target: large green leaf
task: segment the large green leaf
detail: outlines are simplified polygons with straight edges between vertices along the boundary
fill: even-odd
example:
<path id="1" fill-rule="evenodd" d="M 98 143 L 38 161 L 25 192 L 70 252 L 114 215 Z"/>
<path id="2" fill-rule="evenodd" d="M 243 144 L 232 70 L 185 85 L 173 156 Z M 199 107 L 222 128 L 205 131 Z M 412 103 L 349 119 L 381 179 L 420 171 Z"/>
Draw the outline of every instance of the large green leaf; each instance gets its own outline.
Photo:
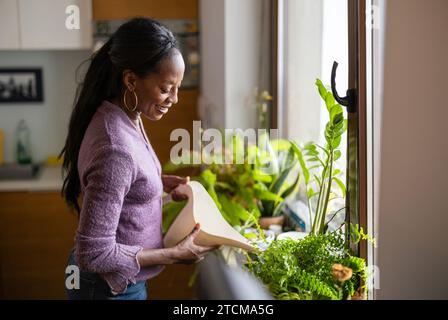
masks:
<path id="1" fill-rule="evenodd" d="M 309 188 L 307 192 L 307 197 L 309 200 L 315 196 L 319 194 L 319 192 L 314 192 L 312 188 Z"/>
<path id="2" fill-rule="evenodd" d="M 215 186 L 217 178 L 216 174 L 214 174 L 211 170 L 207 169 L 202 172 L 200 178 L 201 178 L 200 182 L 202 183 L 204 187 L 215 202 L 215 203 L 220 211 L 222 208 L 218 198 L 218 196 L 215 190 Z"/>
<path id="3" fill-rule="evenodd" d="M 268 190 L 269 189 L 265 189 L 260 185 L 254 185 L 254 193 L 256 197 L 260 200 L 275 201 L 273 202 L 281 201 L 284 199 L 279 195 Z"/>
<path id="4" fill-rule="evenodd" d="M 330 122 L 333 123 L 335 119 L 336 116 L 340 114 L 342 115 L 342 119 L 343 117 L 343 110 L 341 106 L 342 105 L 337 104 L 335 105 L 333 105 L 330 110 Z"/>
<path id="5" fill-rule="evenodd" d="M 292 185 L 285 190 L 280 196 L 285 199 L 290 195 L 294 193 L 299 183 L 300 179 L 300 174 L 297 174 L 297 177 Z"/>
<path id="6" fill-rule="evenodd" d="M 310 177 L 309 171 L 306 165 L 302 152 L 300 148 L 297 144 L 296 142 L 292 141 L 291 144 L 291 146 L 293 149 L 298 158 L 301 169 L 304 176 L 306 186 L 307 184 L 308 186 Z"/>
<path id="7" fill-rule="evenodd" d="M 285 200 L 282 201 L 275 206 L 273 211 L 272 216 L 276 216 L 280 214 L 286 203 L 285 204 Z"/>
<path id="8" fill-rule="evenodd" d="M 248 210 L 248 211 L 253 212 L 253 213 L 256 219 L 257 218 L 261 215 L 260 210 L 256 201 L 256 199 L 254 199 L 254 197 L 252 189 L 246 188 L 239 188 L 238 191 L 238 195 L 244 200 L 245 206 Z"/>
<path id="9" fill-rule="evenodd" d="M 295 165 L 296 162 L 295 155 L 293 148 L 289 148 L 287 152 L 283 151 L 283 160 L 281 164 L 280 169 L 282 171 Z"/>
<path id="10" fill-rule="evenodd" d="M 324 101 L 326 100 L 327 92 L 327 90 L 320 79 L 316 79 L 316 83 L 315 84 L 317 85 L 318 89 L 320 95 Z"/>
<path id="11" fill-rule="evenodd" d="M 334 161 L 337 161 L 341 156 L 341 151 L 339 150 L 335 150 L 334 155 Z"/>
<path id="12" fill-rule="evenodd" d="M 314 156 L 319 155 L 319 151 L 317 149 L 316 145 L 313 143 L 308 143 L 304 146 L 305 154 L 305 155 L 310 156 Z"/>
<path id="13" fill-rule="evenodd" d="M 265 183 L 271 183 L 273 179 L 272 175 L 269 175 L 260 170 L 256 169 L 252 171 L 252 176 L 254 180 Z"/>
<path id="14" fill-rule="evenodd" d="M 269 191 L 275 194 L 279 194 L 283 192 L 283 191 L 286 187 L 286 181 L 289 174 L 292 168 L 289 168 L 280 173 L 280 174 L 274 181 L 271 185 L 269 189 Z M 266 201 L 262 201 L 263 209 L 263 214 L 268 216 L 272 216 L 274 214 L 274 210 L 279 201 L 273 201 L 270 200 Z"/>
<path id="15" fill-rule="evenodd" d="M 206 169 L 201 173 L 201 177 L 205 183 L 209 186 L 214 186 L 217 180 L 217 178 L 216 174 L 211 171 L 210 169 Z"/>
<path id="16" fill-rule="evenodd" d="M 335 177 L 333 177 L 333 179 L 337 184 L 341 190 L 343 197 L 347 196 L 346 195 L 346 189 L 345 185 L 339 178 Z"/>
<path id="17" fill-rule="evenodd" d="M 335 104 L 336 104 L 335 100 L 333 96 L 330 92 L 327 91 L 327 94 L 325 99 L 325 103 L 328 111 L 330 111 Z"/>
<path id="18" fill-rule="evenodd" d="M 219 200 L 222 206 L 222 211 L 223 215 L 228 221 L 232 226 L 241 224 L 240 221 L 245 221 L 249 218 L 249 214 L 240 204 L 233 201 L 225 194 L 219 194 Z"/>
<path id="19" fill-rule="evenodd" d="M 259 139 L 258 143 L 257 166 L 260 170 L 272 174 L 278 174 L 280 170 L 279 166 L 278 153 L 279 152 L 275 151 L 269 139 L 269 134 L 262 134 L 257 138 Z"/>
<path id="20" fill-rule="evenodd" d="M 288 168 L 283 171 L 280 174 L 274 181 L 271 185 L 269 189 L 272 192 L 276 194 L 279 194 L 285 187 L 285 182 L 292 168 Z"/>
<path id="21" fill-rule="evenodd" d="M 335 137 L 331 143 L 332 148 L 334 149 L 338 148 L 341 142 L 341 137 L 340 135 L 336 137 Z"/>

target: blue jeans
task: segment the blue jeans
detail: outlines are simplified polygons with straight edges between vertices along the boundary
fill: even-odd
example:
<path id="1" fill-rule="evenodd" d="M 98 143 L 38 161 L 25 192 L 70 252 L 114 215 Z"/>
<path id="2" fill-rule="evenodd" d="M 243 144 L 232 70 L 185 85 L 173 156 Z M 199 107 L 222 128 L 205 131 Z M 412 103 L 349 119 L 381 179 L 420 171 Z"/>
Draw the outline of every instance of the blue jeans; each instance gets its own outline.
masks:
<path id="1" fill-rule="evenodd" d="M 124 293 L 117 295 L 113 295 L 106 281 L 101 278 L 99 274 L 80 271 L 79 289 L 74 288 L 70 289 L 66 288 L 67 295 L 69 300 L 147 300 L 147 286 L 146 281 L 142 281 L 128 285 L 127 289 Z M 69 254 L 68 265 L 77 265 L 73 251 Z M 70 274 L 66 274 L 66 278 L 71 275 Z"/>

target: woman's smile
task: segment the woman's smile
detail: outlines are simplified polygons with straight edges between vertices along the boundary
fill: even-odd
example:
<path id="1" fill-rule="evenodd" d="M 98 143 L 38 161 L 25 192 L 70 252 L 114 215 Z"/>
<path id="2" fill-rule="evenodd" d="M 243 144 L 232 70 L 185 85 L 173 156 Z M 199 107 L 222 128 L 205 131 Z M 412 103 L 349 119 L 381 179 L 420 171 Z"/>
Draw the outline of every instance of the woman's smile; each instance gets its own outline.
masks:
<path id="1" fill-rule="evenodd" d="M 155 108 L 158 112 L 162 114 L 166 114 L 169 110 L 170 106 L 169 107 L 167 106 L 156 105 Z"/>

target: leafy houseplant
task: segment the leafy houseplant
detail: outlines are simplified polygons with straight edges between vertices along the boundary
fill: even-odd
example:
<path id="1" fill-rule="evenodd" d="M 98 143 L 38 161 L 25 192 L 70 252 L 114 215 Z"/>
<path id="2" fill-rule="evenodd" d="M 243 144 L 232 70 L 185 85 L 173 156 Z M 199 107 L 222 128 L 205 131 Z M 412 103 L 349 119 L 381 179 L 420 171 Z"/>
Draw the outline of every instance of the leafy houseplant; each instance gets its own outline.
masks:
<path id="1" fill-rule="evenodd" d="M 276 299 L 306 300 L 311 299 L 327 299 L 336 300 L 353 298 L 358 295 L 365 296 L 367 275 L 365 261 L 352 255 L 345 242 L 345 238 L 341 230 L 328 234 L 310 235 L 300 241 L 288 240 L 275 240 L 267 250 L 257 255 L 249 256 L 246 268 L 259 278 L 267 287 Z"/>
<path id="2" fill-rule="evenodd" d="M 345 185 L 338 177 L 342 172 L 334 166 L 336 162 L 341 156 L 340 146 L 341 144 L 341 138 L 347 127 L 347 121 L 344 117 L 342 106 L 337 104 L 331 92 L 327 90 L 318 78 L 316 83 L 320 96 L 324 100 L 329 116 L 329 120 L 325 127 L 324 134 L 326 143 L 323 147 L 314 142 L 307 143 L 302 151 L 300 147 L 293 141 L 292 146 L 299 160 L 304 178 L 306 189 L 306 195 L 310 219 L 311 233 L 317 235 L 325 233 L 329 222 L 326 218 L 328 213 L 330 201 L 336 198 L 336 193 L 333 188 L 336 185 L 341 191 L 344 198 L 346 192 Z M 345 208 L 339 208 L 334 215 L 342 211 Z M 312 184 L 317 185 L 317 191 L 313 190 Z M 314 206 L 313 204 L 313 198 L 318 197 Z"/>
<path id="3" fill-rule="evenodd" d="M 252 215 L 256 218 L 277 216 L 281 213 L 287 197 L 296 194 L 300 176 L 295 172 L 298 167 L 298 158 L 290 141 L 282 140 L 270 140 L 266 135 L 258 138 L 263 139 L 263 148 L 259 148 L 255 145 L 249 146 L 247 151 L 244 155 L 243 164 L 226 164 L 212 163 L 206 166 L 200 175 L 191 178 L 200 182 L 214 200 L 223 217 L 233 226 L 246 226 Z M 182 209 L 182 205 L 168 204 L 164 207 L 164 214 L 167 227 L 177 213 Z M 243 150 L 244 142 L 238 135 L 233 135 L 232 140 L 234 153 Z M 165 169 L 171 169 L 173 166 L 165 166 Z M 233 158 L 236 159 L 236 153 Z"/>
<path id="4" fill-rule="evenodd" d="M 347 126 L 341 106 L 336 104 L 331 92 L 325 89 L 321 81 L 317 79 L 316 84 L 320 95 L 324 101 L 329 115 L 329 120 L 325 128 L 325 146 L 321 146 L 314 142 L 308 143 L 302 149 L 293 141 L 291 145 L 299 161 L 306 189 L 306 196 L 310 217 L 311 233 L 300 241 L 286 240 L 275 240 L 266 251 L 247 255 L 248 261 L 245 266 L 264 283 L 277 299 L 352 299 L 358 297 L 366 298 L 366 286 L 367 274 L 365 261 L 352 253 L 344 232 L 350 233 L 352 241 L 372 240 L 369 236 L 365 235 L 361 227 L 349 225 L 344 231 L 341 225 L 336 231 L 328 232 L 328 223 L 345 208 L 336 209 L 332 218 L 326 219 L 329 212 L 330 202 L 337 198 L 336 188 L 340 190 L 345 199 L 345 185 L 338 177 L 342 172 L 336 168 L 336 162 L 341 156 L 340 146 L 342 134 L 346 131 Z"/>

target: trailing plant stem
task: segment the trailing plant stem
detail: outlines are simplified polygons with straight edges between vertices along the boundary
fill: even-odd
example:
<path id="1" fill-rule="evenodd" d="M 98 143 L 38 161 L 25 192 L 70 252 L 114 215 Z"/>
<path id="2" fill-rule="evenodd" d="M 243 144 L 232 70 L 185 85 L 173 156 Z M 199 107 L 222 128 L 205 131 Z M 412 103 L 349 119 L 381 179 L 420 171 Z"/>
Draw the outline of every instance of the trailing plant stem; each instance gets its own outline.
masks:
<path id="1" fill-rule="evenodd" d="M 332 181 L 333 161 L 333 150 L 331 150 L 330 153 L 330 162 L 329 160 L 330 165 L 329 170 L 329 174 L 326 191 L 324 203 L 324 207 L 322 213 L 321 221 L 320 222 L 319 233 L 323 232 L 323 231 L 325 224 L 325 220 L 330 194 Z"/>
<path id="2" fill-rule="evenodd" d="M 312 225 L 312 233 L 316 235 L 322 233 L 325 226 L 325 219 L 330 195 L 332 178 L 333 165 L 334 149 L 329 150 L 329 155 L 326 160 L 325 166 L 322 173 L 322 184 L 320 189 L 317 203 L 316 208 L 316 216 L 314 221 Z"/>

